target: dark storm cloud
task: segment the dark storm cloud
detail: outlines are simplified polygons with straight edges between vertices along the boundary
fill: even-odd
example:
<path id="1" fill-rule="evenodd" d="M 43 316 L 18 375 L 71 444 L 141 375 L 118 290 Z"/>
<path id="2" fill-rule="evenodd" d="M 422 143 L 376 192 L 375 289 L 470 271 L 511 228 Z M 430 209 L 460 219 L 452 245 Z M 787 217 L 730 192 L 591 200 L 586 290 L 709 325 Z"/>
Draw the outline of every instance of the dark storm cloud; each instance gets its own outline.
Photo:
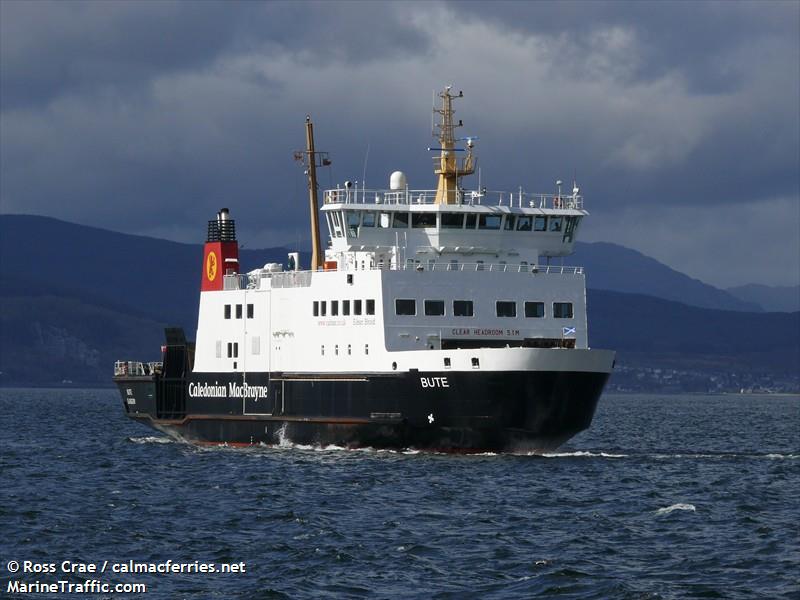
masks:
<path id="1" fill-rule="evenodd" d="M 4 1 L 0 3 L 0 195 L 1 211 L 45 214 L 94 225 L 191 241 L 218 207 L 230 204 L 248 246 L 275 245 L 306 237 L 305 182 L 290 153 L 303 144 L 302 124 L 306 112 L 315 115 L 319 147 L 333 152 L 334 168 L 320 177 L 323 186 L 366 177 L 369 186 L 383 187 L 392 169 L 406 170 L 412 187 L 434 186 L 428 155 L 431 91 L 453 82 L 467 97 L 456 106 L 469 134 L 478 135 L 483 182 L 494 188 L 551 191 L 555 178 L 580 180 L 594 216 L 583 231 L 591 238 L 622 241 L 682 269 L 691 256 L 691 274 L 719 283 L 788 282 L 799 277 L 792 227 L 799 228 L 797 171 L 800 160 L 799 3 L 538 2 L 482 3 L 195 2 L 31 3 Z M 730 237 L 737 239 L 731 257 L 718 256 L 719 242 Z M 767 267 L 781 247 L 778 237 L 787 238 L 784 265 Z"/>

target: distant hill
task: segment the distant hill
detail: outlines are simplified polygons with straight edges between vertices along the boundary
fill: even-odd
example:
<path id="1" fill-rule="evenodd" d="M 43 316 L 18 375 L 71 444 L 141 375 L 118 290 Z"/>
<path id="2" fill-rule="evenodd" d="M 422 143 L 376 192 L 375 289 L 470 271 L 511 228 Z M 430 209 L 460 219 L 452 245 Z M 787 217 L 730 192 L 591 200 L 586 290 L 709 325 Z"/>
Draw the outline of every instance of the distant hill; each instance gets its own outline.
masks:
<path id="1" fill-rule="evenodd" d="M 752 312 L 762 311 L 760 304 L 738 298 L 727 292 L 692 278 L 669 267 L 635 250 L 614 244 L 603 242 L 585 243 L 577 242 L 575 254 L 564 260 L 569 264 L 586 267 L 587 288 L 602 289 L 630 293 L 649 295 L 699 307 Z"/>
<path id="2" fill-rule="evenodd" d="M 755 303 L 761 306 L 764 310 L 769 311 L 789 312 L 800 311 L 800 286 L 769 286 L 757 284 L 746 285 L 728 288 L 729 293 L 744 301 Z"/>

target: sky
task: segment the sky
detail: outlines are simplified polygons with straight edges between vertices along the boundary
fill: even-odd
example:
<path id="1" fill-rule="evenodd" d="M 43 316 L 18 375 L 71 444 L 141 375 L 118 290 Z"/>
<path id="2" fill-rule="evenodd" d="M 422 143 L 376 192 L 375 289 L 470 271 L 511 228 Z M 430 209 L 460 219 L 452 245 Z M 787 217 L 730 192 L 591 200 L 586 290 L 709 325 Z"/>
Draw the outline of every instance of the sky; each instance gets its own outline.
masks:
<path id="1" fill-rule="evenodd" d="M 367 188 L 386 188 L 391 171 L 404 170 L 413 189 L 431 189 L 437 184 L 430 165 L 432 94 L 448 84 L 465 93 L 455 106 L 463 134 L 475 136 L 482 184 L 490 189 L 553 193 L 556 179 L 579 183 L 590 215 L 580 230 L 583 241 L 609 241 L 633 248 L 719 288 L 743 284 L 794 285 L 800 283 L 800 2 L 284 2 L 23 2 L 0 0 L 0 212 L 44 215 L 82 224 L 185 242 L 203 242 L 206 222 L 224 205 L 237 221 L 239 242 L 250 248 L 304 244 L 309 237 L 305 179 L 292 153 L 303 148 L 305 115 L 314 119 L 317 150 L 329 151 L 333 166 L 320 172 L 320 187 L 365 180 Z M 466 188 L 477 187 L 477 176 L 463 180 Z"/>

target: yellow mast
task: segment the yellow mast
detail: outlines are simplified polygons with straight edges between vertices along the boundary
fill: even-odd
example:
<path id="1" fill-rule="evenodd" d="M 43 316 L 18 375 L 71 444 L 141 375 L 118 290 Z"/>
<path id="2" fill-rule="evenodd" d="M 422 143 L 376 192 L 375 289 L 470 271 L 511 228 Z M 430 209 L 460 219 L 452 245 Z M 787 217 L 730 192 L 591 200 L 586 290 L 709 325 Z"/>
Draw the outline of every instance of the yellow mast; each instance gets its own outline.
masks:
<path id="1" fill-rule="evenodd" d="M 450 93 L 450 85 L 438 95 L 442 100 L 441 108 L 434 108 L 434 112 L 440 115 L 441 119 L 437 126 L 439 130 L 438 136 L 440 156 L 434 158 L 434 171 L 438 176 L 438 182 L 435 200 L 435 204 L 456 204 L 460 202 L 459 192 L 460 180 L 462 176 L 474 173 L 475 167 L 472 141 L 468 140 L 467 156 L 460 162 L 456 155 L 455 140 L 455 128 L 463 126 L 460 119 L 456 124 L 453 117 L 455 112 L 452 108 L 452 99 L 464 97 L 462 91 L 456 96 Z"/>
<path id="2" fill-rule="evenodd" d="M 328 158 L 326 152 L 317 152 L 314 145 L 313 126 L 310 116 L 306 116 L 306 150 L 295 152 L 295 160 L 303 162 L 305 167 L 308 180 L 312 251 L 311 258 L 311 270 L 315 271 L 323 267 L 323 260 L 320 239 L 319 217 L 318 212 L 316 166 L 328 166 L 332 163 Z"/>

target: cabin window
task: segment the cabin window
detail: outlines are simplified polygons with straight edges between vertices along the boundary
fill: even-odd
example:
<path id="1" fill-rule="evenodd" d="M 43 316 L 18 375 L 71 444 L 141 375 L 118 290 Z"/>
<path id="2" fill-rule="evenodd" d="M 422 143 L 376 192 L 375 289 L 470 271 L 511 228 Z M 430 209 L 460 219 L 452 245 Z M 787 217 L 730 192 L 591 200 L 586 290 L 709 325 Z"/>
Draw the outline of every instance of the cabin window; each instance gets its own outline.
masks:
<path id="1" fill-rule="evenodd" d="M 367 300 L 366 301 L 366 315 L 374 315 L 375 313 L 375 300 L 373 299 L 369 299 Z"/>
<path id="2" fill-rule="evenodd" d="M 496 313 L 497 317 L 503 317 L 516 318 L 516 301 L 496 301 Z"/>
<path id="3" fill-rule="evenodd" d="M 436 227 L 436 213 L 412 213 L 412 228 L 429 228 Z"/>
<path id="4" fill-rule="evenodd" d="M 350 314 L 350 300 L 343 300 L 342 303 L 342 315 L 345 316 L 349 316 Z"/>
<path id="5" fill-rule="evenodd" d="M 358 234 L 358 227 L 360 223 L 360 216 L 361 216 L 359 211 L 348 211 L 345 213 L 348 233 L 351 237 L 356 237 Z"/>
<path id="6" fill-rule="evenodd" d="M 366 227 L 371 228 L 375 227 L 376 221 L 376 212 L 363 212 L 362 218 L 361 227 Z"/>
<path id="7" fill-rule="evenodd" d="M 562 223 L 562 217 L 550 217 L 550 225 L 549 230 L 552 232 L 557 232 L 561 231 Z"/>
<path id="8" fill-rule="evenodd" d="M 516 218 L 516 215 L 506 215 L 504 227 L 504 230 L 514 230 Z"/>
<path id="9" fill-rule="evenodd" d="M 216 349 L 215 347 L 216 353 L 216 358 L 222 358 L 222 341 L 217 339 L 216 344 Z"/>
<path id="10" fill-rule="evenodd" d="M 486 214 L 482 214 L 479 216 L 478 227 L 480 229 L 496 230 L 500 229 L 502 219 L 502 215 Z"/>
<path id="11" fill-rule="evenodd" d="M 463 228 L 464 219 L 464 215 L 459 213 L 442 213 L 441 218 L 441 227 L 444 229 L 459 229 Z"/>
<path id="12" fill-rule="evenodd" d="M 259 336 L 255 336 L 251 338 L 251 353 L 254 355 L 259 355 L 260 353 L 260 338 Z"/>
<path id="13" fill-rule="evenodd" d="M 416 316 L 416 303 L 415 299 L 395 299 L 395 307 L 396 315 L 403 316 Z"/>
<path id="14" fill-rule="evenodd" d="M 347 347 L 347 354 L 350 355 L 351 355 L 351 344 L 348 344 Z"/>
<path id="15" fill-rule="evenodd" d="M 224 318 L 226 319 L 230 319 L 231 317 L 231 306 L 230 304 L 226 304 L 225 306 L 224 304 Z"/>
<path id="16" fill-rule="evenodd" d="M 461 317 L 471 317 L 474 315 L 473 308 L 473 301 L 469 300 L 453 300 L 453 315 Z"/>
<path id="17" fill-rule="evenodd" d="M 528 262 L 526 261 L 521 261 L 519 267 L 519 272 L 528 272 Z"/>
<path id="18" fill-rule="evenodd" d="M 534 231 L 546 231 L 547 227 L 547 217 L 540 215 L 535 217 L 534 226 Z"/>
<path id="19" fill-rule="evenodd" d="M 476 225 L 477 221 L 477 214 L 473 213 L 468 213 L 465 218 L 466 224 L 466 229 L 474 229 Z"/>
<path id="20" fill-rule="evenodd" d="M 233 356 L 233 344 L 229 342 L 228 344 L 227 342 L 227 356 L 228 358 L 232 358 Z"/>
<path id="21" fill-rule="evenodd" d="M 339 303 L 335 300 L 331 301 L 331 316 L 338 316 Z"/>
<path id="22" fill-rule="evenodd" d="M 362 313 L 362 301 L 359 299 L 355 300 L 354 301 L 354 309 L 353 314 L 356 315 L 361 315 Z"/>
<path id="23" fill-rule="evenodd" d="M 427 316 L 443 316 L 445 313 L 445 304 L 443 300 L 424 300 L 424 314 Z"/>
<path id="24" fill-rule="evenodd" d="M 365 344 L 364 351 L 365 355 L 368 355 L 369 353 L 369 344 Z"/>
<path id="25" fill-rule="evenodd" d="M 338 356 L 339 354 L 339 346 L 337 343 L 335 346 L 335 355 Z"/>
<path id="26" fill-rule="evenodd" d="M 476 271 L 483 271 L 484 269 L 484 261 L 482 260 L 477 260 L 476 263 Z"/>
<path id="27" fill-rule="evenodd" d="M 451 359 L 448 357 L 444 357 L 443 361 L 444 363 L 444 367 L 447 369 L 451 368 Z"/>
<path id="28" fill-rule="evenodd" d="M 573 318 L 573 304 L 570 302 L 553 302 L 553 318 Z"/>
<path id="29" fill-rule="evenodd" d="M 238 358 L 238 343 L 230 343 L 230 341 L 227 345 L 227 352 L 228 358 Z"/>
<path id="30" fill-rule="evenodd" d="M 249 303 L 251 304 L 247 304 L 247 318 L 250 319 L 254 318 L 254 304 Z"/>
<path id="31" fill-rule="evenodd" d="M 321 356 L 324 356 L 325 354 L 325 346 L 323 345 L 321 345 Z"/>
<path id="32" fill-rule="evenodd" d="M 320 316 L 324 316 L 323 317 L 327 315 L 327 302 L 325 301 L 321 301 L 320 304 Z"/>
<path id="33" fill-rule="evenodd" d="M 391 213 L 383 212 L 379 214 L 378 225 L 376 225 L 380 228 L 389 228 L 391 220 Z"/>
<path id="34" fill-rule="evenodd" d="M 242 317 L 243 312 L 242 309 L 243 308 L 241 304 L 237 304 L 236 307 L 236 319 L 241 319 Z"/>
<path id="35" fill-rule="evenodd" d="M 399 212 L 395 213 L 394 212 L 393 225 L 394 228 L 408 228 L 409 220 L 409 214 L 404 212 Z"/>
<path id="36" fill-rule="evenodd" d="M 526 301 L 524 304 L 525 318 L 544 318 L 544 303 L 542 302 Z"/>
<path id="37" fill-rule="evenodd" d="M 479 368 L 480 366 L 479 358 L 475 357 L 472 357 L 471 360 L 471 364 L 473 368 Z"/>
<path id="38" fill-rule="evenodd" d="M 455 271 L 459 270 L 458 265 L 458 261 L 456 260 L 451 260 L 449 261 L 448 270 L 451 271 Z"/>
<path id="39" fill-rule="evenodd" d="M 313 301 L 313 316 L 317 317 L 318 315 L 319 317 L 319 301 Z"/>
<path id="40" fill-rule="evenodd" d="M 532 227 L 532 217 L 529 215 L 521 215 L 517 218 L 516 229 L 518 231 L 531 231 Z"/>

